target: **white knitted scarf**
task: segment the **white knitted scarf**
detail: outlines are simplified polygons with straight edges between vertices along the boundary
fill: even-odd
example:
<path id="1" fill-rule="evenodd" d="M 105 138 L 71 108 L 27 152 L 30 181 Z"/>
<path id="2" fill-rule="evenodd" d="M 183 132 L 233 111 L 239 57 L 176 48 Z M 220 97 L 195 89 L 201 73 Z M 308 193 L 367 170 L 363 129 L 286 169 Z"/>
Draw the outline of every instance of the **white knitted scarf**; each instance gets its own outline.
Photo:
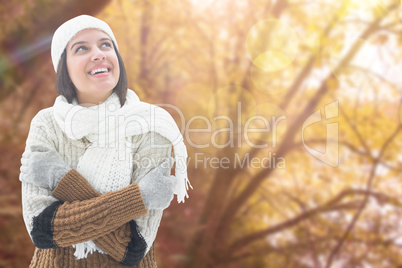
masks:
<path id="1" fill-rule="evenodd" d="M 132 90 L 128 89 L 125 103 L 121 108 L 118 96 L 114 93 L 102 104 L 90 107 L 79 106 L 75 100 L 72 105 L 62 96 L 57 97 L 54 106 L 54 114 L 56 121 L 67 137 L 73 140 L 87 139 L 90 144 L 78 161 L 77 170 L 86 178 L 93 188 L 102 194 L 111 191 L 118 190 L 134 182 L 139 182 L 140 178 L 133 177 L 133 165 L 132 146 L 130 137 L 151 132 L 155 132 L 168 139 L 173 144 L 174 157 L 176 162 L 175 173 L 177 180 L 177 186 L 174 190 L 178 202 L 184 202 L 185 197 L 188 197 L 187 190 L 190 185 L 187 175 L 187 168 L 186 163 L 187 153 L 182 136 L 174 120 L 167 111 L 157 106 L 142 102 Z M 147 253 L 155 238 L 163 211 L 151 210 L 148 214 L 136 219 L 139 231 L 147 243 Z M 95 243 L 89 241 L 73 246 L 77 249 L 74 255 L 78 258 L 84 258 L 95 250 L 104 253 Z M 150 146 L 158 146 L 151 143 Z"/>

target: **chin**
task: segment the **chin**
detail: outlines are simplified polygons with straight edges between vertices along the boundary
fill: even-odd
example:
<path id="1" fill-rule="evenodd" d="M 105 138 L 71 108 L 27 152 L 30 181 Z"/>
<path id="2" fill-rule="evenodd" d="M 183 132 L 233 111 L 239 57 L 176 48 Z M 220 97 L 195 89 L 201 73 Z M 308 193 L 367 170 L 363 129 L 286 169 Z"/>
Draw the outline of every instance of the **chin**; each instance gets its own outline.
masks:
<path id="1" fill-rule="evenodd" d="M 108 91 L 112 92 L 114 88 L 115 88 L 117 84 L 109 84 L 105 85 L 100 85 L 96 87 L 96 90 L 99 90 L 97 91 L 101 90 L 103 92 L 108 92 Z"/>

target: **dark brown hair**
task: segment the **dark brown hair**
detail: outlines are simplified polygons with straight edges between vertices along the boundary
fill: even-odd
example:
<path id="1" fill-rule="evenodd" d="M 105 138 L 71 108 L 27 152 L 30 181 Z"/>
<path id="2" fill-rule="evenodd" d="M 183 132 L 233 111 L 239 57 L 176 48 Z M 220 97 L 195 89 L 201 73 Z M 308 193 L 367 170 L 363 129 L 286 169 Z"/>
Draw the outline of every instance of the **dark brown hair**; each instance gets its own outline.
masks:
<path id="1" fill-rule="evenodd" d="M 60 61 L 58 65 L 56 77 L 56 89 L 58 93 L 66 98 L 69 103 L 72 103 L 73 100 L 78 98 L 77 97 L 76 89 L 69 75 L 67 67 L 66 50 L 65 48 L 62 54 Z M 119 79 L 117 84 L 113 90 L 119 98 L 121 106 L 123 106 L 125 102 L 127 93 L 128 82 L 127 81 L 127 76 L 124 64 L 122 59 L 113 41 L 113 47 L 116 53 L 118 60 L 120 72 Z"/>

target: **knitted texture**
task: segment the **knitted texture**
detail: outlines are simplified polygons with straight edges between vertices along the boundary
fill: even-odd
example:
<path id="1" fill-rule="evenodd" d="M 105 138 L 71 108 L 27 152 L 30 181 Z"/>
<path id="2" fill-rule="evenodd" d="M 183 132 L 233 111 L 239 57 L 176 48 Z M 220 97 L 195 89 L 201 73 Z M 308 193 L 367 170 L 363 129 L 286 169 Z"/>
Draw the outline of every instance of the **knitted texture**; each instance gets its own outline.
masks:
<path id="1" fill-rule="evenodd" d="M 136 217 L 147 214 L 147 211 L 139 193 L 138 185 L 132 184 L 122 189 L 117 191 L 107 193 L 98 197 L 78 202 L 64 202 L 63 204 L 55 206 L 50 206 L 46 209 L 34 219 L 34 227 L 36 222 L 40 222 L 43 228 L 33 228 L 31 235 L 34 237 L 48 237 L 59 247 L 66 247 L 100 237 L 115 230 L 127 222 Z M 47 211 L 50 207 L 52 211 Z M 53 237 L 49 237 L 50 232 Z"/>
<path id="2" fill-rule="evenodd" d="M 86 180 L 79 172 L 73 169 L 66 173 L 63 177 L 52 192 L 52 194 L 60 200 L 63 201 L 73 202 L 74 201 L 81 201 L 101 196 L 101 194 L 94 190 L 91 186 Z"/>
<path id="3" fill-rule="evenodd" d="M 76 140 L 69 139 L 58 125 L 54 117 L 53 108 L 48 108 L 39 112 L 32 121 L 30 130 L 27 141 L 26 151 L 30 151 L 36 145 L 40 145 L 47 146 L 58 151 L 68 165 L 72 168 L 77 168 L 80 159 L 84 154 L 88 146 L 88 142 L 84 139 Z M 141 178 L 153 168 L 160 165 L 162 160 L 170 157 L 171 149 L 162 146 L 170 143 L 167 139 L 153 132 L 132 136 L 130 139 L 132 146 L 131 151 L 137 161 L 133 162 L 133 178 L 137 177 Z M 49 189 L 42 188 L 26 182 L 22 182 L 22 197 L 23 215 L 26 226 L 29 233 L 33 230 L 34 218 L 38 216 L 48 207 L 58 200 L 54 197 Z M 57 267 L 53 265 L 40 264 L 44 259 L 38 260 L 38 256 L 52 257 L 59 259 L 74 259 L 78 264 L 68 264 L 60 267 L 101 267 L 101 264 L 108 263 L 103 258 L 113 258 L 109 255 L 98 253 L 88 254 L 88 260 L 101 259 L 100 263 L 92 265 L 90 264 L 86 265 L 86 259 L 76 260 L 73 256 L 75 249 L 69 246 L 62 249 L 55 249 L 37 250 L 38 254 L 34 258 L 33 263 L 40 263 L 36 267 Z M 74 242 L 84 241 L 77 238 L 75 234 L 70 232 L 64 232 L 64 239 Z M 66 196 L 74 197 L 76 191 L 84 189 L 78 186 L 70 191 L 63 193 Z M 148 262 L 146 256 L 141 262 L 140 267 L 155 267 L 154 261 L 144 266 L 141 265 Z M 73 216 L 77 218 L 83 218 L 77 215 L 86 212 L 75 207 Z M 141 165 L 142 159 L 155 159 L 147 165 Z M 99 234 L 95 234 L 91 239 L 103 237 L 104 231 L 100 230 Z M 151 139 L 154 144 L 163 145 L 159 148 L 150 148 Z M 69 252 L 70 256 L 65 256 L 54 253 L 57 252 Z M 150 211 L 149 214 L 160 214 L 161 218 L 161 211 Z M 85 200 L 74 202 L 74 206 L 83 202 L 88 202 Z M 121 240 L 124 235 L 117 235 L 116 238 Z M 47 261 L 54 263 L 56 259 L 50 259 Z M 67 205 L 63 204 L 63 209 L 68 209 Z M 114 217 L 112 213 L 104 217 Z M 128 229 L 117 233 L 124 234 Z M 121 225 L 113 231 L 118 231 Z M 110 265 L 106 267 L 120 267 Z M 95 193 L 91 189 L 89 192 Z M 120 199 L 117 195 L 115 199 Z"/>
<path id="4" fill-rule="evenodd" d="M 142 177 L 132 177 L 133 164 L 136 160 L 131 152 L 132 144 L 126 141 L 128 137 L 152 131 L 156 132 L 169 140 L 173 145 L 176 162 L 175 173 L 177 180 L 177 185 L 174 190 L 180 203 L 187 195 L 188 183 L 186 161 L 187 153 L 182 136 L 175 122 L 167 111 L 158 107 L 140 101 L 138 97 L 132 90 L 128 90 L 125 104 L 121 108 L 118 96 L 114 93 L 102 104 L 88 108 L 80 106 L 75 103 L 71 104 L 62 96 L 57 97 L 54 106 L 54 115 L 59 126 L 70 139 L 80 139 L 84 137 L 89 141 L 90 145 L 80 159 L 78 164 L 77 169 L 88 181 L 95 190 L 102 194 L 120 189 L 132 181 L 139 183 Z M 153 210 L 150 213 L 136 220 L 138 229 L 148 245 L 148 251 L 155 239 L 162 214 L 162 210 Z M 86 256 L 86 252 L 100 249 L 94 244 L 89 242 L 84 245 L 77 245 L 76 257 L 82 258 Z M 147 165 L 156 159 L 148 158 L 146 163 L 141 163 Z M 151 142 L 148 147 L 155 149 L 157 145 Z M 166 150 L 171 147 L 165 146 Z"/>
<path id="5" fill-rule="evenodd" d="M 67 248 L 49 249 L 40 249 L 36 248 L 31 263 L 29 267 L 32 268 L 88 268 L 92 267 L 95 268 L 128 268 L 129 266 L 127 266 L 115 261 L 111 256 L 104 254 L 91 254 L 85 259 L 77 260 L 74 256 L 74 249 L 71 247 L 65 247 Z M 133 268 L 156 268 L 157 266 L 154 246 L 153 245 L 147 254 L 138 265 L 131 266 Z"/>
<path id="6" fill-rule="evenodd" d="M 58 246 L 56 242 L 53 237 L 53 222 L 59 207 L 63 204 L 59 200 L 58 202 L 54 202 L 51 206 L 47 207 L 39 216 L 33 219 L 33 229 L 31 233 L 33 240 L 35 244 L 38 248 L 57 248 Z"/>
<path id="7" fill-rule="evenodd" d="M 130 178 L 130 166 L 133 162 L 128 160 L 132 155 L 129 148 L 134 145 L 127 141 L 128 137 L 149 132 L 155 132 L 169 140 L 173 146 L 176 163 L 175 172 L 178 182 L 175 190 L 178 202 L 184 202 L 185 197 L 188 197 L 187 190 L 191 186 L 187 176 L 187 152 L 181 133 L 171 115 L 165 109 L 140 101 L 137 95 L 132 90 L 128 89 L 126 103 L 121 108 L 118 96 L 114 93 L 102 104 L 88 108 L 77 105 L 76 100 L 71 105 L 64 96 L 57 96 L 54 106 L 55 119 L 65 134 L 72 140 L 78 140 L 84 137 L 91 143 L 80 161 L 84 165 L 81 170 L 79 165 L 77 169 L 84 176 L 97 191 L 102 192 L 121 188 Z M 91 181 L 95 174 L 101 173 L 99 169 L 112 175 L 119 170 L 121 177 L 109 176 L 102 180 L 96 177 L 96 183 Z M 150 141 L 149 145 L 154 149 L 157 145 Z M 97 160 L 96 165 L 90 165 L 93 159 Z M 98 161 L 101 160 L 109 165 L 104 165 Z"/>
<path id="8" fill-rule="evenodd" d="M 106 33 L 113 41 L 117 50 L 117 42 L 109 25 L 103 21 L 91 16 L 87 15 L 80 15 L 63 23 L 55 32 L 52 39 L 51 48 L 51 53 L 52 61 L 55 71 L 57 72 L 58 65 L 62 54 L 68 43 L 77 33 L 85 29 L 97 29 L 102 31 Z"/>
<path id="9" fill-rule="evenodd" d="M 136 264 L 140 262 L 143 256 L 146 245 L 142 238 L 143 237 L 138 237 L 138 231 L 137 226 L 134 221 L 131 221 L 123 225 L 114 231 L 94 240 L 95 244 L 116 260 L 127 265 Z M 85 200 L 101 196 L 100 194 L 93 189 L 82 175 L 72 168 L 61 180 L 54 191 L 52 193 L 58 198 L 63 201 L 67 201 L 72 202 L 78 200 Z M 136 193 L 138 196 L 140 193 Z"/>
<path id="10" fill-rule="evenodd" d="M 20 175 L 20 180 L 35 184 L 41 187 L 50 189 L 54 189 L 62 177 L 71 169 L 64 161 L 58 152 L 47 147 L 39 146 L 33 146 L 32 152 L 26 153 L 23 154 L 21 160 L 22 165 Z"/>

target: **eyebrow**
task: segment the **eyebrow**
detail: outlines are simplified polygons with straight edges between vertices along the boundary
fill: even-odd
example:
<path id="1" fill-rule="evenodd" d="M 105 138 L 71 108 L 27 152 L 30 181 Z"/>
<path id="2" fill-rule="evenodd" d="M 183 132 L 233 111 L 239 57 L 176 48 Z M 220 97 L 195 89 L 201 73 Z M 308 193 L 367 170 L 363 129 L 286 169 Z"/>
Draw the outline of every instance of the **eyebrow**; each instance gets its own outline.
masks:
<path id="1" fill-rule="evenodd" d="M 82 41 L 78 41 L 80 42 L 77 42 L 72 45 L 70 50 L 72 50 L 75 45 L 87 43 L 88 42 Z"/>
<path id="2" fill-rule="evenodd" d="M 71 46 L 70 50 L 72 50 L 75 45 L 77 45 L 87 43 L 86 41 L 79 41 L 75 43 Z M 113 41 L 109 38 L 102 38 L 97 42 L 102 41 L 103 41 L 107 40 L 111 42 Z"/>

